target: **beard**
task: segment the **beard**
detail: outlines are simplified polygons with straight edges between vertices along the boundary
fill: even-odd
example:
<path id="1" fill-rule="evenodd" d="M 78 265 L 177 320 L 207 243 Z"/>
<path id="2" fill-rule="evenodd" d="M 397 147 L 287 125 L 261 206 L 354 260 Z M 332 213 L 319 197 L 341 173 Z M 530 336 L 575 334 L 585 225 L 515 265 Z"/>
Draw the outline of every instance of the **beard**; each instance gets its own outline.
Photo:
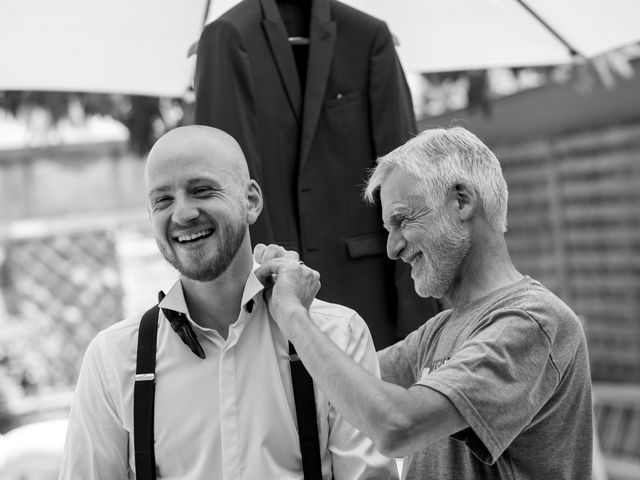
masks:
<path id="1" fill-rule="evenodd" d="M 469 233 L 465 229 L 450 222 L 440 212 L 434 222 L 434 227 L 430 229 L 428 237 L 407 256 L 408 257 L 419 251 L 422 255 L 413 266 L 411 273 L 417 294 L 422 297 L 443 298 L 449 291 L 459 271 L 462 261 L 469 251 L 471 242 Z"/>
<path id="2" fill-rule="evenodd" d="M 236 256 L 247 233 L 246 223 L 238 222 L 236 223 L 230 223 L 221 229 L 216 228 L 214 235 L 217 234 L 219 239 L 219 249 L 214 253 L 213 258 L 207 259 L 208 249 L 206 245 L 196 250 L 190 252 L 190 262 L 185 262 L 181 261 L 173 248 L 169 246 L 164 246 L 157 242 L 159 249 L 165 260 L 177 270 L 181 276 L 195 281 L 206 282 L 216 279 L 226 271 Z"/>

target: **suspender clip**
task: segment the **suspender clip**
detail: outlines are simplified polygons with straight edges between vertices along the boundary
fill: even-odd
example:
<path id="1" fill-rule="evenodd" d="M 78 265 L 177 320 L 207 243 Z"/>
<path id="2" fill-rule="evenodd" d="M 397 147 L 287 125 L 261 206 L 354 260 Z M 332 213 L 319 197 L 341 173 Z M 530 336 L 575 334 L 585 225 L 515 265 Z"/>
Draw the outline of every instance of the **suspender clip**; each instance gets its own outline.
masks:
<path id="1" fill-rule="evenodd" d="M 155 379 L 155 374 L 153 373 L 146 373 L 144 374 L 136 374 L 135 377 L 135 382 L 146 381 L 154 381 Z"/>

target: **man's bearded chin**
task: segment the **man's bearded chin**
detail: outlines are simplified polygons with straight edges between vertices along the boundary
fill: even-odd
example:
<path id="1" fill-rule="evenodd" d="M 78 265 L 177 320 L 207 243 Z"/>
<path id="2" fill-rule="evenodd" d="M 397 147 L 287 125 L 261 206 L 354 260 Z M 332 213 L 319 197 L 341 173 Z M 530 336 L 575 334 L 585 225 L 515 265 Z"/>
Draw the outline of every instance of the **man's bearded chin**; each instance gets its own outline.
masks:
<path id="1" fill-rule="evenodd" d="M 206 258 L 206 253 L 205 249 L 196 251 L 192 254 L 196 259 L 190 263 L 195 267 L 190 268 L 179 260 L 175 254 L 162 246 L 158 244 L 161 253 L 167 262 L 171 265 L 179 272 L 182 277 L 192 280 L 202 282 L 206 282 L 214 280 L 224 273 L 228 269 L 238 252 L 247 233 L 246 225 L 240 225 L 236 226 L 228 226 L 221 238 L 221 247 L 211 260 L 207 263 L 203 262 Z"/>
<path id="2" fill-rule="evenodd" d="M 431 297 L 439 299 L 443 298 L 450 290 L 454 280 L 460 269 L 460 265 L 470 249 L 470 236 L 467 231 L 450 224 L 444 219 L 438 226 L 430 245 L 422 247 L 423 257 L 418 265 L 412 269 L 412 276 L 417 294 L 423 298 Z"/>

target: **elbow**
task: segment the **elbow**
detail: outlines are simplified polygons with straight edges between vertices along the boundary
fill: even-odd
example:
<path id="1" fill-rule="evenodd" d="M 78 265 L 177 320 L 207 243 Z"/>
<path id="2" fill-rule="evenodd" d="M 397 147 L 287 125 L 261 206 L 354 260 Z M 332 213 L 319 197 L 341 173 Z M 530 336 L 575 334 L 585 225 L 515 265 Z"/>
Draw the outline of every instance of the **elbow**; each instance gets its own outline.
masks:
<path id="1" fill-rule="evenodd" d="M 400 458 L 404 456 L 397 444 L 394 440 L 386 438 L 382 438 L 380 439 L 376 439 L 374 442 L 376 448 L 384 457 L 393 458 Z"/>
<path id="2" fill-rule="evenodd" d="M 387 457 L 395 458 L 402 457 L 410 453 L 407 448 L 410 443 L 411 432 L 412 430 L 409 420 L 397 414 L 395 418 L 389 419 L 380 426 L 373 440 L 376 447 L 381 454 Z"/>

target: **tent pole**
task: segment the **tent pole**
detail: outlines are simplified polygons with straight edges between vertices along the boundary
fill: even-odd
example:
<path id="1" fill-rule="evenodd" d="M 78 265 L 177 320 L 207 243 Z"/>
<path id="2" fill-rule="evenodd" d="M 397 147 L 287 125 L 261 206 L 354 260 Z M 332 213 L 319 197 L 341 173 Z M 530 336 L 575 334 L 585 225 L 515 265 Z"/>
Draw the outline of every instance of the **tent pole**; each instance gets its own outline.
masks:
<path id="1" fill-rule="evenodd" d="M 206 27 L 206 23 L 209 15 L 211 3 L 211 0 L 207 0 L 206 3 L 204 11 L 204 15 L 202 23 L 203 29 L 205 25 Z"/>
<path id="2" fill-rule="evenodd" d="M 573 57 L 579 56 L 584 58 L 584 56 L 579 52 L 562 36 L 552 27 L 533 10 L 530 6 L 526 4 L 524 0 L 515 0 L 524 8 L 542 25 L 564 45 L 566 46 L 569 51 L 570 55 Z"/>

